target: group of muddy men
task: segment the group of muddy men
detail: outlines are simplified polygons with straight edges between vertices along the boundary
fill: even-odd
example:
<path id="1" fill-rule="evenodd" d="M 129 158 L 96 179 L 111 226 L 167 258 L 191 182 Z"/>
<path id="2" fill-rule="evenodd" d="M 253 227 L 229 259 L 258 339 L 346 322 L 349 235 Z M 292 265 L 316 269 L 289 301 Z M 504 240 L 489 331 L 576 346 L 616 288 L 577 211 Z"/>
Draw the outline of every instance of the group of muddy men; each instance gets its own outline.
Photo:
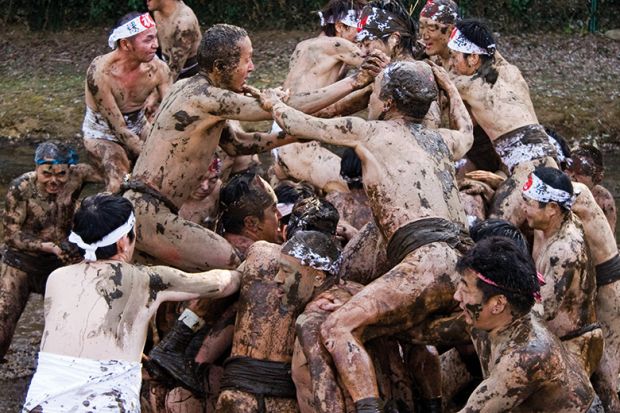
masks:
<path id="1" fill-rule="evenodd" d="M 5 249 L 0 274 L 0 356 L 7 355 L 15 327 L 31 292 L 43 293 L 45 323 L 37 365 L 23 412 L 325 412 L 584 412 L 619 412 L 620 332 L 620 260 L 614 234 L 616 213 L 613 196 L 602 186 L 603 158 L 598 148 L 585 145 L 570 149 L 562 136 L 539 125 L 523 75 L 498 52 L 492 31 L 478 19 L 459 19 L 457 5 L 452 0 L 428 0 L 417 19 L 398 1 L 331 0 L 319 13 L 321 33 L 296 45 L 283 88 L 259 90 L 245 84 L 253 66 L 251 41 L 244 28 L 217 23 L 202 34 L 195 13 L 180 0 L 146 0 L 150 14 L 130 13 L 118 21 L 108 38 L 111 52 L 95 58 L 86 73 L 83 143 L 92 165 L 81 163 L 69 145 L 53 141 L 41 143 L 35 151 L 35 170 L 13 180 L 7 195 L 4 222 Z M 81 199 L 80 192 L 87 182 L 104 183 L 105 192 Z M 256 154 L 272 150 L 273 160 L 262 166 Z M 273 120 L 271 127 L 253 122 Z"/>

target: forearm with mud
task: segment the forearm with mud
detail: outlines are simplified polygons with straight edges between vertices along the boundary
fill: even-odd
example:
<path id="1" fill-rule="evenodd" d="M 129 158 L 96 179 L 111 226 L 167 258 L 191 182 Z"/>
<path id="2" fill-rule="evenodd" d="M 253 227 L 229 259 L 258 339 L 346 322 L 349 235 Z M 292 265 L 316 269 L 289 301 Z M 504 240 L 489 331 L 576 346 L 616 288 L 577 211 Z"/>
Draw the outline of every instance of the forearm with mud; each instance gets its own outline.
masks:
<path id="1" fill-rule="evenodd" d="M 6 208 L 3 221 L 5 231 L 4 236 L 4 240 L 6 245 L 17 250 L 33 252 L 50 252 L 44 246 L 45 241 L 38 237 L 24 230 L 22 226 L 27 214 L 25 205 L 21 202 L 17 202 L 14 194 L 10 190 L 7 196 Z"/>
<path id="2" fill-rule="evenodd" d="M 295 137 L 281 133 L 267 133 L 261 132 L 249 133 L 239 130 L 234 130 L 227 134 L 222 134 L 219 145 L 229 156 L 251 155 L 267 151 L 290 143 L 294 143 L 299 140 Z"/>
<path id="3" fill-rule="evenodd" d="M 458 152 L 466 153 L 473 143 L 473 126 L 471 118 L 456 88 L 452 83 L 444 89 L 448 95 L 448 97 L 450 104 L 450 125 L 451 129 L 456 130 L 464 135 L 468 135 L 471 137 L 466 143 L 459 139 L 458 144 L 462 147 L 467 147 L 467 149 Z"/>
<path id="4" fill-rule="evenodd" d="M 364 109 L 368 106 L 369 97 L 372 92 L 372 85 L 369 85 L 364 88 L 357 90 L 349 94 L 335 103 L 313 114 L 313 116 L 324 118 L 332 118 L 336 116 L 348 116 L 356 113 Z"/>
<path id="5" fill-rule="evenodd" d="M 273 106 L 272 112 L 274 120 L 289 134 L 295 136 L 303 136 L 323 142 L 337 144 L 327 132 L 326 121 L 306 114 L 295 109 L 278 100 Z"/>
<path id="6" fill-rule="evenodd" d="M 287 104 L 305 113 L 314 113 L 338 101 L 353 91 L 365 86 L 365 84 L 359 84 L 355 76 L 351 76 L 341 80 L 333 84 L 323 88 L 308 92 L 302 92 L 291 95 L 288 100 Z"/>

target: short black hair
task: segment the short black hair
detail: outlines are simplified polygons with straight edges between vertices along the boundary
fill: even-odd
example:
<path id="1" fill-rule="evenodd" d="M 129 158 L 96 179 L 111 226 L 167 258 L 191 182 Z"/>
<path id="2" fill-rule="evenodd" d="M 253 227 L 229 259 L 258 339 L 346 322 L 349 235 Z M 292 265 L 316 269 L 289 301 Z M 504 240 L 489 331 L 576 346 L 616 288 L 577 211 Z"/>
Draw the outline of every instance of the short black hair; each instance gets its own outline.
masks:
<path id="1" fill-rule="evenodd" d="M 564 191 L 572 195 L 574 194 L 573 186 L 571 181 L 567 174 L 555 168 L 542 166 L 538 166 L 533 172 L 542 182 L 551 187 L 557 189 Z M 564 205 L 558 203 L 558 205 L 564 213 L 570 212 L 570 208 L 568 208 Z M 544 208 L 547 204 L 547 203 L 539 201 L 539 207 Z"/>
<path id="2" fill-rule="evenodd" d="M 290 239 L 297 231 L 318 231 L 330 235 L 336 235 L 337 225 L 340 218 L 338 210 L 329 202 L 323 199 L 316 197 L 309 197 L 311 198 L 300 199 L 293 208 L 286 231 L 286 239 Z"/>
<path id="3" fill-rule="evenodd" d="M 255 216 L 260 220 L 264 220 L 264 210 L 274 203 L 273 195 L 256 173 L 246 171 L 232 176 L 228 183 L 223 186 L 220 191 L 220 223 L 224 233 L 240 234 L 244 227 L 244 218 L 248 216 Z"/>
<path id="4" fill-rule="evenodd" d="M 365 0 L 330 0 L 321 10 L 323 18 L 326 23 L 325 25 L 321 26 L 321 30 L 328 36 L 332 37 L 336 36 L 335 22 L 345 16 L 349 10 L 354 10 L 359 14 L 368 1 Z M 333 20 L 335 23 L 329 23 L 329 20 Z"/>
<path id="5" fill-rule="evenodd" d="M 284 180 L 279 182 L 274 189 L 276 195 L 279 203 L 295 204 L 300 199 L 307 198 L 315 195 L 314 188 L 309 184 L 305 182 L 295 182 L 288 180 Z"/>
<path id="6" fill-rule="evenodd" d="M 552 142 L 556 148 L 556 151 L 559 151 L 557 159 L 560 169 L 565 170 L 567 166 L 567 159 L 571 157 L 571 150 L 569 145 L 565 138 L 561 135 L 554 129 L 548 126 L 544 126 L 545 131 L 548 136 L 552 139 Z"/>
<path id="7" fill-rule="evenodd" d="M 508 221 L 502 219 L 490 218 L 489 219 L 475 223 L 470 229 L 470 235 L 474 243 L 493 236 L 502 236 L 510 239 L 527 254 L 530 254 L 528 243 L 524 236 L 518 228 Z"/>
<path id="8" fill-rule="evenodd" d="M 418 52 L 416 44 L 418 36 L 418 21 L 412 16 L 404 5 L 401 0 L 374 0 L 365 7 L 370 8 L 374 8 L 381 9 L 393 15 L 393 20 L 397 20 L 396 25 L 401 29 L 388 33 L 384 33 L 386 36 L 381 39 L 386 43 L 388 36 L 397 31 L 400 35 L 400 42 L 398 46 L 407 53 L 414 55 Z"/>
<path id="9" fill-rule="evenodd" d="M 540 291 L 536 268 L 531 256 L 523 251 L 514 241 L 505 237 L 489 237 L 477 242 L 457 263 L 457 270 L 461 273 L 467 269 L 471 269 L 498 285 L 494 286 L 479 279 L 476 286 L 482 291 L 484 303 L 492 297 L 500 294 L 505 296 L 514 311 L 515 316 L 523 315 L 530 311 L 535 302 L 535 297 Z"/>
<path id="10" fill-rule="evenodd" d="M 198 52 L 197 59 L 200 69 L 207 73 L 211 73 L 217 68 L 224 74 L 228 73 L 236 68 L 239 63 L 241 52 L 238 42 L 242 39 L 248 36 L 247 31 L 240 27 L 227 24 L 216 24 L 207 30 L 204 34 Z"/>
<path id="11" fill-rule="evenodd" d="M 572 157 L 573 167 L 578 167 L 580 172 L 584 175 L 591 177 L 595 185 L 599 184 L 602 180 L 604 175 L 604 164 L 602 152 L 593 145 L 583 144 L 572 151 Z M 586 158 L 586 162 L 583 162 L 582 158 Z"/>
<path id="12" fill-rule="evenodd" d="M 493 66 L 495 59 L 496 43 L 492 33 L 487 24 L 479 19 L 465 19 L 457 21 L 456 25 L 457 29 L 470 41 L 486 51 L 489 55 L 479 54 L 482 63 L 473 78 L 480 77 L 488 83 L 494 85 L 498 77 L 498 72 Z"/>
<path id="13" fill-rule="evenodd" d="M 350 190 L 351 189 L 363 189 L 362 172 L 362 165 L 361 160 L 353 148 L 346 148 L 341 158 L 340 169 L 340 175 L 346 182 Z"/>
<path id="14" fill-rule="evenodd" d="M 90 244 L 99 241 L 107 235 L 118 228 L 126 222 L 133 211 L 133 207 L 130 201 L 124 197 L 102 194 L 98 194 L 85 198 L 82 202 L 73 219 L 73 232 L 80 236 L 85 243 Z M 117 254 L 118 250 L 116 244 L 98 248 L 95 252 L 98 260 L 107 259 Z M 135 237 L 134 228 L 128 234 L 129 239 L 133 241 Z M 84 254 L 84 250 L 79 248 L 81 254 Z"/>

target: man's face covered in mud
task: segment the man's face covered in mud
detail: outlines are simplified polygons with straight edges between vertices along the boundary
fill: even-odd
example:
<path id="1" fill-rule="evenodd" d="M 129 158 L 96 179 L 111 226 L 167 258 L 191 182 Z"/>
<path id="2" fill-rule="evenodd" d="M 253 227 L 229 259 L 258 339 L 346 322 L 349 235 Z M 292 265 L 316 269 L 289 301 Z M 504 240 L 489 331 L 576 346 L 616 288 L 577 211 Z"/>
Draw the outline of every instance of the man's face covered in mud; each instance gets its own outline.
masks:
<path id="1" fill-rule="evenodd" d="M 324 271 L 315 269 L 306 265 L 302 265 L 301 260 L 286 254 L 282 253 L 279 259 L 280 268 L 274 280 L 278 285 L 283 304 L 291 306 L 299 305 L 303 305 L 310 300 L 314 292 L 315 287 L 320 286 L 325 280 L 325 275 Z"/>
<path id="2" fill-rule="evenodd" d="M 240 39 L 234 47 L 239 47 L 240 55 L 239 61 L 235 67 L 229 72 L 221 73 L 222 83 L 222 87 L 237 92 L 241 92 L 250 74 L 254 69 L 252 58 L 253 51 L 252 44 L 249 37 L 246 36 Z"/>
<path id="3" fill-rule="evenodd" d="M 48 194 L 56 194 L 61 192 L 69 178 L 69 164 L 60 164 L 44 163 L 37 166 L 35 170 L 38 188 Z"/>
<path id="4" fill-rule="evenodd" d="M 489 322 L 492 316 L 491 309 L 492 304 L 490 300 L 483 304 L 483 292 L 477 287 L 478 279 L 477 273 L 471 269 L 466 269 L 462 274 L 453 298 L 459 302 L 459 307 L 463 310 L 466 322 L 474 327 L 482 330 L 486 330 L 490 329 Z"/>

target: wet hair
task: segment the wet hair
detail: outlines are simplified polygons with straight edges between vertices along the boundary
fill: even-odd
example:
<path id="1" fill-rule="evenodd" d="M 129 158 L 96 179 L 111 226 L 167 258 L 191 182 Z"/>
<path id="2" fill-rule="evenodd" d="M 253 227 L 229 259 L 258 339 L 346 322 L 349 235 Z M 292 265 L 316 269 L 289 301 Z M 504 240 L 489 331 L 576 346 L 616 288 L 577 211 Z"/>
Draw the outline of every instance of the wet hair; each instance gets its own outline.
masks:
<path id="1" fill-rule="evenodd" d="M 321 10 L 323 18 L 327 23 L 320 28 L 327 36 L 333 37 L 337 35 L 335 22 L 339 21 L 342 17 L 346 16 L 349 10 L 355 10 L 359 14 L 368 1 L 365 0 L 330 0 Z M 335 23 L 329 23 L 328 20 L 333 20 Z"/>
<path id="2" fill-rule="evenodd" d="M 530 254 L 528 243 L 520 230 L 508 221 L 501 219 L 492 218 L 478 222 L 470 228 L 470 236 L 475 243 L 490 237 L 497 236 L 505 237 L 510 239 L 527 254 Z"/>
<path id="3" fill-rule="evenodd" d="M 110 34 L 116 29 L 120 27 L 129 22 L 137 17 L 141 16 L 143 13 L 137 11 L 133 11 L 128 13 L 124 15 L 116 21 L 109 34 Z M 120 40 L 124 40 L 120 39 L 116 41 L 116 47 L 118 48 L 120 44 Z M 128 40 L 134 39 L 135 35 L 124 39 Z"/>
<path id="4" fill-rule="evenodd" d="M 250 172 L 245 172 L 232 176 L 228 183 L 223 186 L 220 191 L 220 218 L 219 220 L 221 227 L 219 232 L 225 232 L 235 234 L 240 234 L 245 226 L 244 218 L 248 216 L 255 216 L 260 220 L 264 220 L 264 210 L 274 203 L 273 194 L 269 187 L 257 174 Z"/>
<path id="5" fill-rule="evenodd" d="M 34 161 L 36 165 L 49 164 L 65 164 L 72 165 L 78 163 L 78 156 L 74 149 L 63 143 L 55 141 L 47 141 L 38 145 L 35 151 Z"/>
<path id="6" fill-rule="evenodd" d="M 568 165 L 567 161 L 571 156 L 571 150 L 565 138 L 562 136 L 555 130 L 547 126 L 544 127 L 546 133 L 551 139 L 555 147 L 558 154 L 556 160 L 561 169 L 565 170 Z"/>
<path id="7" fill-rule="evenodd" d="M 577 171 L 584 175 L 591 177 L 594 184 L 597 185 L 602 181 L 604 174 L 604 164 L 602 152 L 594 146 L 590 145 L 584 144 L 572 151 L 572 167 L 578 167 Z M 584 163 L 583 158 L 586 158 Z"/>
<path id="8" fill-rule="evenodd" d="M 568 175 L 558 169 L 550 167 L 538 166 L 533 172 L 542 182 L 551 187 L 557 189 L 564 191 L 572 195 L 574 194 L 573 185 Z M 567 208 L 564 204 L 557 203 L 561 210 L 566 214 L 570 212 L 570 208 Z M 540 208 L 544 208 L 548 203 L 538 201 Z"/>
<path id="9" fill-rule="evenodd" d="M 302 265 L 309 266 L 315 269 L 323 271 L 327 276 L 325 281 L 318 289 L 323 290 L 332 286 L 338 281 L 338 273 L 341 259 L 341 249 L 332 237 L 324 233 L 317 231 L 297 231 L 292 237 L 285 242 L 282 246 L 281 252 L 285 254 L 300 260 Z"/>
<path id="10" fill-rule="evenodd" d="M 207 30 L 203 37 L 198 52 L 197 59 L 201 72 L 210 73 L 217 69 L 223 74 L 230 73 L 236 68 L 240 61 L 241 51 L 238 42 L 249 35 L 243 28 L 237 26 L 225 24 L 216 24 Z"/>
<path id="11" fill-rule="evenodd" d="M 283 180 L 274 189 L 279 203 L 288 204 L 294 204 L 301 199 L 303 199 L 315 196 L 314 188 L 309 184 L 305 182 L 299 182 L 299 183 L 288 180 Z M 280 225 L 288 225 L 291 214 L 290 214 L 280 217 Z"/>
<path id="12" fill-rule="evenodd" d="M 131 203 L 128 199 L 118 196 L 98 194 L 85 198 L 82 202 L 73 219 L 73 232 L 80 236 L 85 243 L 91 244 L 100 240 L 118 228 L 126 222 L 133 211 L 133 207 Z M 98 260 L 107 259 L 117 254 L 118 250 L 116 244 L 98 248 L 95 252 Z M 134 241 L 135 236 L 134 228 L 127 234 L 130 241 Z M 81 254 L 84 254 L 84 250 L 78 247 Z"/>
<path id="13" fill-rule="evenodd" d="M 473 19 L 466 19 L 457 21 L 456 26 L 461 33 L 470 41 L 486 51 L 488 55 L 480 54 L 481 64 L 473 78 L 481 78 L 489 84 L 494 85 L 498 77 L 498 72 L 493 66 L 495 59 L 495 53 L 496 49 L 495 40 L 491 31 L 486 24 L 479 20 Z M 470 54 L 464 53 L 466 58 Z"/>
<path id="14" fill-rule="evenodd" d="M 310 197 L 298 201 L 293 208 L 289 220 L 286 232 L 286 239 L 290 239 L 297 231 L 318 231 L 330 235 L 335 235 L 338 222 L 340 218 L 338 211 L 330 202 L 316 197 Z"/>
<path id="15" fill-rule="evenodd" d="M 288 180 L 283 180 L 273 189 L 277 197 L 279 203 L 295 204 L 298 200 L 314 196 L 315 194 L 313 187 L 309 184 L 305 182 L 295 182 Z"/>
<path id="16" fill-rule="evenodd" d="M 340 169 L 340 175 L 346 182 L 349 189 L 363 189 L 362 172 L 362 167 L 361 160 L 353 148 L 346 148 L 341 158 Z"/>
<path id="17" fill-rule="evenodd" d="M 431 69 L 426 63 L 414 61 L 415 62 L 400 61 L 389 65 L 384 69 L 380 95 L 380 99 L 385 100 L 391 97 L 399 112 L 420 121 L 425 117 L 432 103 L 436 98 L 438 93 L 437 85 Z"/>
<path id="18" fill-rule="evenodd" d="M 368 4 L 362 12 L 362 16 L 372 14 L 372 8 L 379 9 L 390 14 L 390 20 L 383 22 L 375 27 L 369 27 L 368 24 L 362 28 L 373 32 L 374 35 L 386 42 L 390 35 L 397 32 L 400 34 L 400 42 L 398 46 L 401 50 L 413 55 L 418 54 L 417 46 L 418 28 L 418 23 L 407 10 L 400 0 L 376 0 Z"/>
<path id="19" fill-rule="evenodd" d="M 504 295 L 509 303 L 515 315 L 523 315 L 530 311 L 535 301 L 535 295 L 539 293 L 540 289 L 535 265 L 530 255 L 523 251 L 523 249 L 510 239 L 505 237 L 487 237 L 476 243 L 457 263 L 457 270 L 461 273 L 467 269 L 477 272 L 498 286 L 493 286 L 479 279 L 477 281 L 477 287 L 482 291 L 483 302 L 487 302 L 491 297 L 498 295 Z"/>

